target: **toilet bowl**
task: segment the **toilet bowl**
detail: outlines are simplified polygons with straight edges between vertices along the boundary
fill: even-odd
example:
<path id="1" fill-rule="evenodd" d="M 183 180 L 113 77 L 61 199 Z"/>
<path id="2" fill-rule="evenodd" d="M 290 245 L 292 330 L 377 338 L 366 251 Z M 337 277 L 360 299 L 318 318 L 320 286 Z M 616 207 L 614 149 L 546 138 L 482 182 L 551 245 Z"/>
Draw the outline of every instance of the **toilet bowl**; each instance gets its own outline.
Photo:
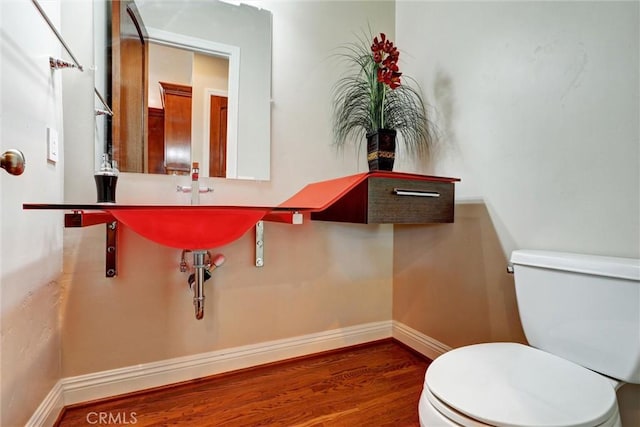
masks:
<path id="1" fill-rule="evenodd" d="M 616 397 L 616 382 L 576 364 L 545 352 L 518 343 L 492 343 L 468 346 L 453 350 L 436 359 L 430 366 L 425 377 L 424 389 L 419 402 L 419 411 L 421 427 L 445 426 L 494 426 L 621 427 Z"/>
<path id="2" fill-rule="evenodd" d="M 616 390 L 626 382 L 640 384 L 640 321 L 640 260 L 540 251 L 515 251 L 512 256 L 519 313 L 529 345 L 514 343 L 489 343 L 472 345 L 452 350 L 436 358 L 428 367 L 418 406 L 421 427 L 459 426 L 536 427 L 622 427 L 616 397 Z"/>

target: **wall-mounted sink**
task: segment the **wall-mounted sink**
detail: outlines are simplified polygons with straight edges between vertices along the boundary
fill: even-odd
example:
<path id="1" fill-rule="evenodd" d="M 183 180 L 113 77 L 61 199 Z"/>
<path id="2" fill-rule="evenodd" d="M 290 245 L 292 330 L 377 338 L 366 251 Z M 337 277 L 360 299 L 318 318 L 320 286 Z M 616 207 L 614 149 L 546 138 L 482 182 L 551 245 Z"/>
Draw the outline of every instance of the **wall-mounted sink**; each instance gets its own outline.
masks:
<path id="1" fill-rule="evenodd" d="M 180 249 L 209 249 L 223 246 L 234 241 L 243 235 L 267 214 L 272 208 L 248 207 L 226 207 L 199 206 L 189 207 L 179 206 L 173 207 L 165 206 L 161 209 L 149 208 L 115 209 L 104 208 L 109 212 L 119 221 L 141 236 L 160 244 Z"/>
<path id="2" fill-rule="evenodd" d="M 87 223 L 75 224 L 71 226 L 82 226 L 108 222 L 103 216 L 109 215 L 143 237 L 160 244 L 179 249 L 199 250 L 216 248 L 232 242 L 243 235 L 275 208 L 273 207 L 256 206 L 154 205 L 94 204 L 25 204 L 24 209 L 64 209 L 78 212 L 91 211 L 99 211 L 103 213 L 91 212 L 78 215 Z M 92 221 L 92 216 L 100 217 Z"/>

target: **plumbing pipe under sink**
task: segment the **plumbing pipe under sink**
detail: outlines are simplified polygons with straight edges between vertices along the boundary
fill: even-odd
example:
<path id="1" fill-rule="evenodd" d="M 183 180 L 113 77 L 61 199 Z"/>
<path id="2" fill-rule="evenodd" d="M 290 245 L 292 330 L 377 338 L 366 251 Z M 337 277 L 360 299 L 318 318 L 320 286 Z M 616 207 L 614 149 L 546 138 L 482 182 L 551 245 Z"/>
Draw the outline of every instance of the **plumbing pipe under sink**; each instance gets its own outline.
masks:
<path id="1" fill-rule="evenodd" d="M 195 281 L 193 285 L 193 290 L 194 294 L 193 301 L 195 309 L 195 317 L 199 320 L 203 318 L 204 314 L 204 299 L 203 286 L 205 279 L 204 279 L 206 264 L 204 263 L 204 259 L 207 252 L 202 250 L 193 250 L 194 262 L 194 267 Z"/>
<path id="2" fill-rule="evenodd" d="M 204 315 L 204 301 L 205 299 L 203 286 L 205 281 L 210 277 L 210 271 L 214 270 L 223 264 L 225 260 L 224 256 L 221 254 L 216 255 L 212 260 L 210 254 L 204 250 L 194 250 L 193 253 L 194 258 L 193 265 L 194 269 L 193 280 L 189 279 L 189 284 L 193 291 L 193 301 L 196 319 L 201 320 Z M 183 251 L 183 260 L 184 256 L 185 251 Z"/>

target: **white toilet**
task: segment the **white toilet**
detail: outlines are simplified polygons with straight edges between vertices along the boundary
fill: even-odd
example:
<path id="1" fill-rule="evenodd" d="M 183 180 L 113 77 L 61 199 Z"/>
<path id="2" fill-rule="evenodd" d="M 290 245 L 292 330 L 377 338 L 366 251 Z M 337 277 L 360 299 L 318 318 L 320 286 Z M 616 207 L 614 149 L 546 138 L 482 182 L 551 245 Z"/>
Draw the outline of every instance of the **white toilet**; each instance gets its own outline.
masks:
<path id="1" fill-rule="evenodd" d="M 640 384 L 640 260 L 529 250 L 513 251 L 511 259 L 514 270 L 517 301 L 523 328 L 530 346 L 513 343 L 490 343 L 467 346 L 447 352 L 434 360 L 427 370 L 419 405 L 421 427 L 458 426 L 507 426 L 590 427 L 621 426 L 615 391 L 625 382 Z"/>

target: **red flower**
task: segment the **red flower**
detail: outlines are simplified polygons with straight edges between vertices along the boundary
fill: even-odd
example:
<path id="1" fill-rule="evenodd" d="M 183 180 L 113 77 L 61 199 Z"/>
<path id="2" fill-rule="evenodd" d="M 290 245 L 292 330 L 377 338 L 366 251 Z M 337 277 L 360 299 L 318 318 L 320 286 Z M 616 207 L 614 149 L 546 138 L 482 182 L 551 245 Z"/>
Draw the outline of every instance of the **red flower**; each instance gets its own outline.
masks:
<path id="1" fill-rule="evenodd" d="M 378 68 L 377 73 L 377 79 L 378 81 L 388 85 L 392 89 L 394 89 L 401 85 L 400 78 L 402 74 L 401 72 L 396 72 L 389 69 Z"/>
<path id="2" fill-rule="evenodd" d="M 382 83 L 387 85 L 392 89 L 394 89 L 401 85 L 400 77 L 402 74 L 400 71 L 397 63 L 399 59 L 399 52 L 393 43 L 393 42 L 387 39 L 385 33 L 380 33 L 380 40 L 378 36 L 374 37 L 371 47 L 374 61 L 378 65 L 377 74 L 377 80 Z"/>

